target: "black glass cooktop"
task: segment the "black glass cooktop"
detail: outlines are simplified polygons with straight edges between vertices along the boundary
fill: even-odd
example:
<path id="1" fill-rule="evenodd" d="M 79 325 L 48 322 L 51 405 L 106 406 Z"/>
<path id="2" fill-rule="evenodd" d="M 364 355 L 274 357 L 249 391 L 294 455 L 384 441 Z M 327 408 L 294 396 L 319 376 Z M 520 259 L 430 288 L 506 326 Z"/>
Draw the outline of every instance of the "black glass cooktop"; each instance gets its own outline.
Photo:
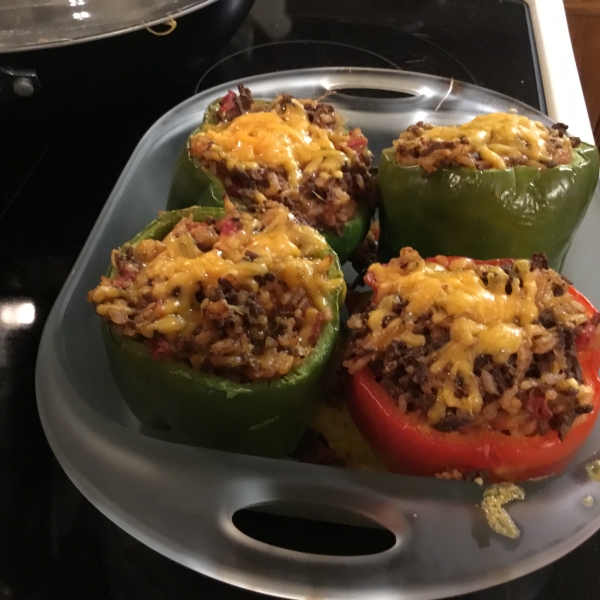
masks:
<path id="1" fill-rule="evenodd" d="M 86 238 L 137 141 L 159 116 L 193 93 L 219 83 L 262 72 L 329 65 L 398 68 L 460 79 L 497 90 L 544 110 L 545 106 L 526 4 L 509 0 L 262 0 L 222 0 L 180 20 L 172 35 L 157 38 L 146 31 L 78 46 L 0 56 L 0 65 L 35 69 L 42 87 L 29 98 L 12 98 L 0 103 L 0 406 L 0 598 L 24 600 L 184 599 L 231 600 L 263 597 L 208 579 L 164 558 L 133 539 L 93 508 L 69 481 L 49 449 L 36 412 L 34 381 L 36 351 L 45 319 Z M 557 563 L 517 581 L 468 596 L 469 600 L 530 600 L 596 599 L 600 566 L 600 536 L 596 536 Z M 275 543 L 292 543 L 297 548 L 346 552 L 378 542 L 364 532 L 350 532 L 342 526 L 319 527 L 310 522 L 246 515 L 240 526 Z"/>
<path id="2" fill-rule="evenodd" d="M 320 2 L 288 1 L 284 10 L 272 11 L 277 3 L 263 2 L 255 6 L 252 20 L 246 22 L 238 34 L 219 56 L 218 60 L 203 73 L 196 85 L 196 91 L 252 74 L 295 68 L 327 66 L 356 66 L 399 69 L 455 78 L 489 88 L 517 98 L 541 110 L 545 107 L 535 47 L 531 33 L 529 9 L 522 1 L 432 0 L 336 1 Z"/>

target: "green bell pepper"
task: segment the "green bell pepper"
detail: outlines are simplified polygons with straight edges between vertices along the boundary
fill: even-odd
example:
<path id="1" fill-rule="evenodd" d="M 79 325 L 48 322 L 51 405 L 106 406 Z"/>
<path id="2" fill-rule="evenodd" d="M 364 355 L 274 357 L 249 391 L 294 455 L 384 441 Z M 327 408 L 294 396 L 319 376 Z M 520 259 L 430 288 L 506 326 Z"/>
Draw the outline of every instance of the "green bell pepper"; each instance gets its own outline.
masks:
<path id="1" fill-rule="evenodd" d="M 397 256 L 401 247 L 408 246 L 415 248 L 422 256 L 449 255 L 486 259 L 503 257 L 526 258 L 535 253 L 545 252 L 552 268 L 560 269 L 577 228 L 583 218 L 597 184 L 599 172 L 599 156 L 597 147 L 582 144 L 574 150 L 572 163 L 542 170 L 523 165 L 503 170 L 492 169 L 480 171 L 473 168 L 442 168 L 425 177 L 420 166 L 402 166 L 396 162 L 394 148 L 384 149 L 380 159 L 378 181 L 381 197 L 380 210 L 381 229 L 380 252 L 382 261 Z"/>
<path id="2" fill-rule="evenodd" d="M 176 210 L 194 205 L 223 207 L 223 199 L 226 193 L 223 183 L 214 175 L 202 170 L 197 159 L 191 157 L 188 149 L 189 137 L 179 155 L 174 171 L 171 186 L 168 197 L 167 210 Z M 373 210 L 367 203 L 362 202 L 357 204 L 356 216 L 346 223 L 340 236 L 328 231 L 319 230 L 339 257 L 342 264 L 346 262 L 366 237 L 370 226 Z M 213 124 L 217 122 L 216 116 L 221 100 L 219 99 L 210 104 L 205 113 L 202 125 L 193 132 L 190 137 L 199 132 L 205 124 Z M 244 206 L 240 200 L 231 197 L 232 202 Z M 268 104 L 256 99 L 255 103 Z"/>
<path id="3" fill-rule="evenodd" d="M 280 379 L 241 383 L 195 370 L 183 362 L 155 360 L 144 343 L 118 333 L 109 325 L 103 324 L 103 334 L 109 365 L 122 396 L 135 416 L 144 424 L 154 429 L 169 430 L 178 442 L 210 448 L 271 457 L 282 457 L 293 449 L 305 430 L 321 394 L 325 369 L 335 344 L 340 325 L 339 314 L 340 305 L 343 301 L 343 286 L 339 286 L 327 299 L 335 318 L 325 324 L 313 352 L 296 368 Z M 134 246 L 144 239 L 163 239 L 180 219 L 191 213 L 194 219 L 200 221 L 209 216 L 220 218 L 226 213 L 223 209 L 200 207 L 193 208 L 165 213 L 132 239 L 130 244 Z M 333 277 L 342 276 L 339 262 L 336 257 L 329 273 Z M 115 273 L 112 267 L 108 277 Z"/>

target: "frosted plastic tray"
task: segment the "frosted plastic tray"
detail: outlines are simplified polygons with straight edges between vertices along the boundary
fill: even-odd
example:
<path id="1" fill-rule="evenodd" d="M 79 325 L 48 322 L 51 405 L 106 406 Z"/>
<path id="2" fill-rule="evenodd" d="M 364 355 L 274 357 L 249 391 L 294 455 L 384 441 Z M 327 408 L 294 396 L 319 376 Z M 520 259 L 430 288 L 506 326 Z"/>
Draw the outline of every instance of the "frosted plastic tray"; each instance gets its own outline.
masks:
<path id="1" fill-rule="evenodd" d="M 38 405 L 43 426 L 54 453 L 73 482 L 96 507 L 134 537 L 183 565 L 232 584 L 287 598 L 327 598 L 343 600 L 432 599 L 463 593 L 504 582 L 539 568 L 569 552 L 600 528 L 600 484 L 587 480 L 584 467 L 600 448 L 600 422 L 569 469 L 561 476 L 525 485 L 527 501 L 510 504 L 509 511 L 523 533 L 517 541 L 493 535 L 477 505 L 483 490 L 475 484 L 363 472 L 259 458 L 178 445 L 144 431 L 126 407 L 109 372 L 96 315 L 84 298 L 107 267 L 111 250 L 133 236 L 165 207 L 172 169 L 184 139 L 198 124 L 208 104 L 236 85 L 232 82 L 192 97 L 163 116 L 143 137 L 111 194 L 48 319 L 40 346 L 36 376 Z M 513 109 L 548 123 L 549 119 L 528 107 L 496 93 L 446 79 L 396 71 L 349 68 L 325 68 L 276 73 L 242 80 L 257 97 L 270 98 L 283 91 L 299 97 L 318 97 L 330 90 L 341 90 L 329 98 L 355 126 L 362 127 L 376 156 L 407 125 L 419 120 L 441 124 L 465 121 L 480 113 Z M 247 537 L 232 525 L 232 515 L 240 508 L 287 501 L 330 514 L 342 510 L 373 521 L 395 533 L 395 546 L 376 555 L 345 557 L 321 556 L 277 548 Z M 594 302 L 600 305 L 600 282 L 596 270 L 599 245 L 600 199 L 597 193 L 569 253 L 564 273 Z M 351 88 L 392 90 L 412 94 L 409 98 L 383 99 L 341 93 Z M 589 509 L 581 503 L 586 494 L 597 500 Z"/>

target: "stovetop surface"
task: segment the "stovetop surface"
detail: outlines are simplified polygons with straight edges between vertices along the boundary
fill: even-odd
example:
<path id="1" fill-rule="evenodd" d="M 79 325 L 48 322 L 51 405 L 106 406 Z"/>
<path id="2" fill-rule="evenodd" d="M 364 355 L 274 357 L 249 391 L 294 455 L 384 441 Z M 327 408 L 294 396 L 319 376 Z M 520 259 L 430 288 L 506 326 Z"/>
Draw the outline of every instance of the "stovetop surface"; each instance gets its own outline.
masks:
<path id="1" fill-rule="evenodd" d="M 354 66 L 393 68 L 428 73 L 475 83 L 517 98 L 541 110 L 545 109 L 537 59 L 532 42 L 528 7 L 521 2 L 465 0 L 421 0 L 395 1 L 334 0 L 327 2 L 292 0 L 285 3 L 285 10 L 276 15 L 268 11 L 272 3 L 261 3 L 254 11 L 254 22 L 243 27 L 219 60 L 202 75 L 196 89 L 209 87 L 244 76 L 275 70 L 316 66 Z"/>
<path id="2" fill-rule="evenodd" d="M 137 141 L 159 116 L 196 91 L 260 72 L 319 66 L 359 66 L 397 68 L 457 78 L 508 94 L 543 110 L 545 106 L 526 4 L 509 0 L 358 0 L 319 2 L 312 0 L 271 1 L 223 0 L 181 20 L 173 35 L 158 39 L 145 32 L 79 46 L 0 57 L 0 64 L 36 68 L 43 88 L 31 97 L 0 104 L 2 168 L 0 172 L 0 463 L 0 597 L 10 599 L 182 599 L 189 598 L 242 599 L 263 597 L 211 580 L 161 556 L 127 535 L 90 505 L 67 478 L 48 447 L 37 414 L 34 385 L 35 357 L 45 319 L 91 228 Z M 471 600 L 597 598 L 600 581 L 600 535 L 595 536 L 568 556 L 530 576 L 465 597 Z M 262 529 L 276 543 L 293 536 L 296 546 L 309 548 L 326 534 L 338 551 L 348 532 L 341 526 L 328 531 L 281 517 L 266 524 L 248 514 L 246 527 Z"/>

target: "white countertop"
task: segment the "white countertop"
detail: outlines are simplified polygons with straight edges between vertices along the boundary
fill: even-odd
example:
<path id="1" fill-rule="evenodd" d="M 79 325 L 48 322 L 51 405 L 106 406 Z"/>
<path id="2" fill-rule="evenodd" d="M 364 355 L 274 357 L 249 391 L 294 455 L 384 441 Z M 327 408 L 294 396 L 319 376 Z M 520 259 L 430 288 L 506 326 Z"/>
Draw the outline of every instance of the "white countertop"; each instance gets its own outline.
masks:
<path id="1" fill-rule="evenodd" d="M 536 42 L 543 84 L 549 117 L 569 125 L 569 132 L 588 142 L 593 142 L 593 135 L 575 61 L 564 7 L 563 0 L 526 0 L 530 7 L 533 29 Z"/>

